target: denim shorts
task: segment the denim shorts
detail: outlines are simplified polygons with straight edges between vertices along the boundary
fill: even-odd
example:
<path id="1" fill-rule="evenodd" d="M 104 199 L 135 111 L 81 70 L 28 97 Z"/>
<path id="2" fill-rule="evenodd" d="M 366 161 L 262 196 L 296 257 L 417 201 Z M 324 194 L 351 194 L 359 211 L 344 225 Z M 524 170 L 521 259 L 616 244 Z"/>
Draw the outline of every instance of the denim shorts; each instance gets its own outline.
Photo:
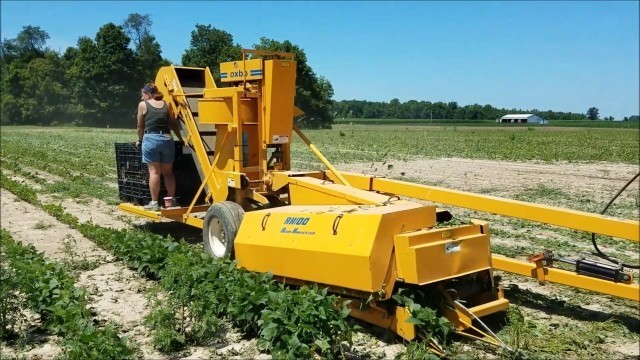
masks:
<path id="1" fill-rule="evenodd" d="M 175 145 L 173 139 L 170 134 L 148 133 L 150 134 L 144 134 L 142 144 L 142 162 L 145 163 L 157 162 L 164 163 L 173 163 L 175 155 Z"/>

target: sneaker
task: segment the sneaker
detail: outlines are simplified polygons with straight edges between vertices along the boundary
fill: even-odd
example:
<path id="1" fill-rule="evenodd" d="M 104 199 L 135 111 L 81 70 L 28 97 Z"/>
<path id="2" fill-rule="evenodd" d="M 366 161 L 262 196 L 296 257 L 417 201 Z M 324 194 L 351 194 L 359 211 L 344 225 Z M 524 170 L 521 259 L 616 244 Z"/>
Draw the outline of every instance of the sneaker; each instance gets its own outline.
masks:
<path id="1" fill-rule="evenodd" d="M 161 210 L 160 209 L 160 207 L 157 201 L 151 201 L 149 204 L 144 206 L 144 210 L 157 211 Z"/>

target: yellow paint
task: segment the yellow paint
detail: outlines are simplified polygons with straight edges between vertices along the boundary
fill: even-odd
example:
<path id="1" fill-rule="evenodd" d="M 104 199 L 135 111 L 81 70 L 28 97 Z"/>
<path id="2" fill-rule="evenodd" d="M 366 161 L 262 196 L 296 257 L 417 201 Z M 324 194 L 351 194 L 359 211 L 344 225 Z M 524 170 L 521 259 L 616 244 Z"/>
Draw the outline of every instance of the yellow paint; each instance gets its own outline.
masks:
<path id="1" fill-rule="evenodd" d="M 638 284 L 631 284 L 617 283 L 592 277 L 577 274 L 573 272 L 555 268 L 543 268 L 544 274 L 544 280 L 551 282 L 568 285 L 605 294 L 612 295 L 637 301 L 640 301 L 640 288 Z M 535 264 L 530 263 L 508 258 L 500 255 L 492 255 L 493 268 L 534 278 L 538 278 L 538 273 Z"/>
<path id="2" fill-rule="evenodd" d="M 393 236 L 403 231 L 412 231 L 435 222 L 435 208 L 430 206 L 418 206 L 412 204 L 381 206 L 331 205 L 307 206 L 288 206 L 245 213 L 244 217 L 235 241 L 235 249 L 239 267 L 258 272 L 270 271 L 276 275 L 368 292 L 376 292 L 385 289 L 384 282 L 391 260 L 393 247 Z"/>
<path id="3" fill-rule="evenodd" d="M 640 241 L 640 222 L 636 220 L 623 220 L 597 214 L 519 201 L 425 185 L 417 184 L 365 175 L 343 172 L 342 175 L 350 182 L 357 180 L 360 182 L 354 182 L 354 186 L 362 189 L 390 193 L 433 202 L 457 206 L 490 213 L 528 220 L 594 233 L 617 237 L 634 241 Z M 327 177 L 331 177 L 330 172 L 326 172 Z"/>
<path id="4" fill-rule="evenodd" d="M 143 206 L 139 206 L 129 203 L 122 203 L 117 206 L 122 211 L 129 213 L 133 215 L 144 217 L 154 221 L 159 221 L 162 219 L 160 215 L 160 211 L 152 211 L 144 210 Z"/>
<path id="5" fill-rule="evenodd" d="M 480 225 L 470 225 L 456 228 L 421 230 L 395 235 L 395 248 L 399 278 L 408 283 L 424 285 L 472 273 L 490 269 L 491 264 L 489 239 L 488 235 L 482 233 Z"/>
<path id="6" fill-rule="evenodd" d="M 263 79 L 263 71 L 261 59 L 251 59 L 253 60 L 224 62 L 220 64 L 221 82 L 235 82 L 244 80 L 249 81 Z M 258 75 L 251 75 L 253 74 L 260 74 Z"/>
<path id="7" fill-rule="evenodd" d="M 263 143 L 268 144 L 289 144 L 291 139 L 292 132 L 293 106 L 295 94 L 296 69 L 296 65 L 295 61 L 287 60 L 269 60 L 264 62 L 265 71 L 262 95 L 264 104 L 268 104 L 263 111 L 264 132 L 263 137 Z M 284 62 L 291 64 L 291 66 L 283 67 Z"/>

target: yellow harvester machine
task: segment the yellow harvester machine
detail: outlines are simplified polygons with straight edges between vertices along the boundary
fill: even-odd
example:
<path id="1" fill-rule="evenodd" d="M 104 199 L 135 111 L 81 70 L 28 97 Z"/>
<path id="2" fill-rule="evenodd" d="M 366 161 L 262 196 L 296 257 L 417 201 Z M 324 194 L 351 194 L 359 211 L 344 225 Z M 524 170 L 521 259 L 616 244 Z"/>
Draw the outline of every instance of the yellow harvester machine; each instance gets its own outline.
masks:
<path id="1" fill-rule="evenodd" d="M 619 268 L 588 261 L 576 261 L 576 272 L 552 267 L 552 256 L 539 256 L 527 262 L 492 254 L 490 248 L 490 226 L 484 221 L 474 221 L 468 225 L 451 227 L 437 226 L 450 214 L 429 203 L 445 204 L 635 241 L 639 241 L 639 222 L 605 216 L 371 176 L 337 171 L 293 122 L 295 117 L 304 113 L 294 106 L 296 65 L 293 54 L 244 50 L 242 60 L 220 63 L 220 80 L 226 87 L 217 87 L 209 68 L 162 66 L 157 75 L 156 84 L 179 119 L 185 140 L 184 151 L 191 154 L 199 175 L 199 188 L 193 198 L 181 199 L 182 206 L 151 212 L 129 202 L 118 205 L 121 210 L 155 220 L 170 219 L 203 229 L 204 249 L 215 257 L 231 256 L 237 260 L 238 267 L 257 272 L 272 272 L 278 279 L 295 284 L 318 284 L 351 301 L 351 316 L 390 329 L 409 341 L 416 337 L 414 325 L 405 321 L 409 316 L 408 309 L 392 305 L 391 297 L 401 287 L 424 287 L 441 295 L 445 303 L 444 312 L 460 334 L 496 342 L 489 329 L 478 327 L 479 318 L 506 309 L 509 303 L 491 275 L 495 269 L 638 301 L 640 293 L 631 273 Z M 329 170 L 323 171 L 292 171 L 289 152 L 294 131 Z"/>

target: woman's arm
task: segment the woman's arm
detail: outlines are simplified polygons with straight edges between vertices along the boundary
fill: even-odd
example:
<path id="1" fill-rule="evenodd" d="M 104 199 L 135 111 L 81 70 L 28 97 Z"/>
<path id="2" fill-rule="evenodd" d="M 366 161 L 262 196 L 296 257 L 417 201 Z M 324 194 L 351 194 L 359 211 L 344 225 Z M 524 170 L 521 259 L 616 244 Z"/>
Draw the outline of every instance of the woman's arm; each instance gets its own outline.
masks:
<path id="1" fill-rule="evenodd" d="M 137 118 L 137 129 L 138 141 L 141 142 L 144 134 L 144 116 L 146 112 L 146 107 L 145 103 L 142 101 L 138 103 Z"/>

